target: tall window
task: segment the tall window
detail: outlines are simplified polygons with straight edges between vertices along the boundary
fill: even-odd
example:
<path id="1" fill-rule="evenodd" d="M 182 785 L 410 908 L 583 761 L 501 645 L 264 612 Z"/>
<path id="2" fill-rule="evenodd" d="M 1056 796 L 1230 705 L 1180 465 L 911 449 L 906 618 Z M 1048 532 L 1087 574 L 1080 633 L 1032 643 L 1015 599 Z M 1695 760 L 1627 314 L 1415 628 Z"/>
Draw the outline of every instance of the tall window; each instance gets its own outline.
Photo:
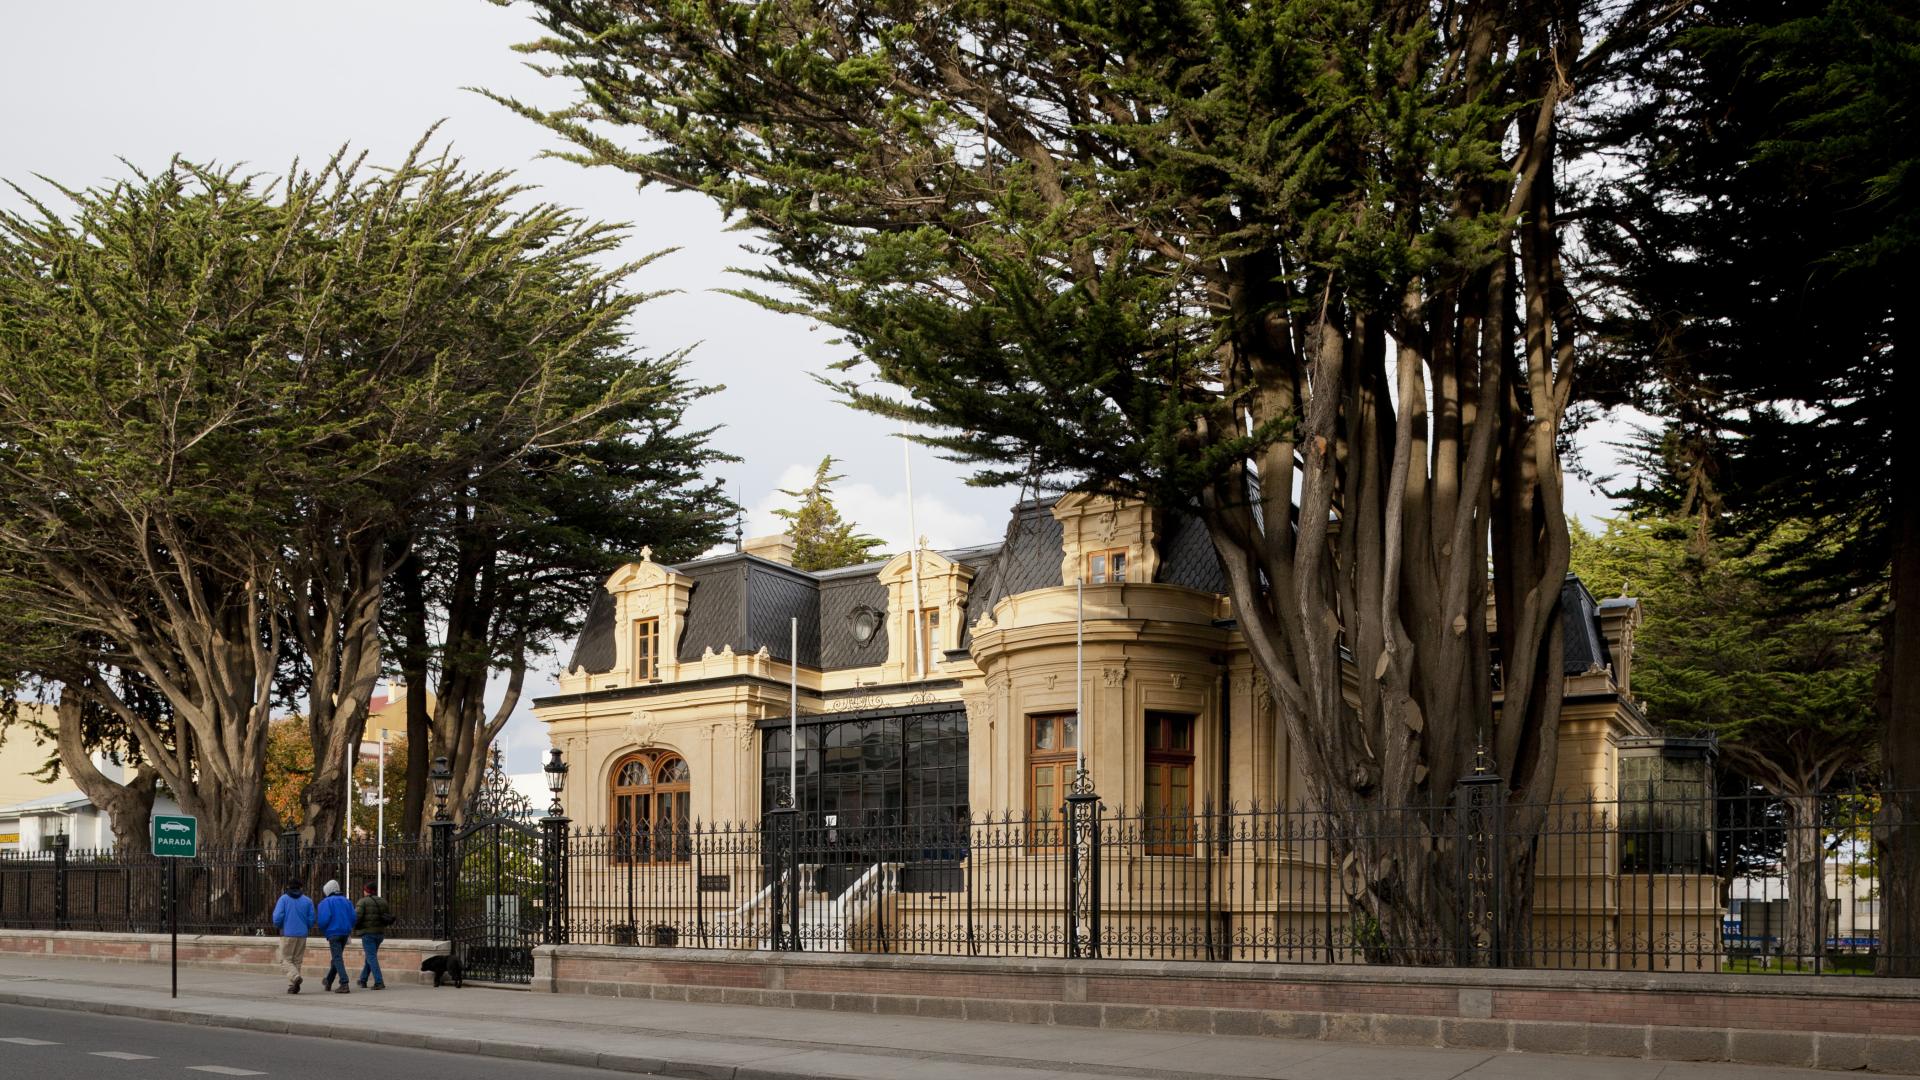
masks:
<path id="1" fill-rule="evenodd" d="M 1087 581 L 1091 584 L 1100 584 L 1110 582 L 1119 583 L 1127 581 L 1127 548 L 1115 548 L 1089 553 L 1087 557 Z"/>
<path id="2" fill-rule="evenodd" d="M 926 608 L 919 611 L 917 621 L 916 643 L 929 668 L 940 665 L 942 656 L 942 645 L 940 631 L 939 608 Z"/>
<path id="3" fill-rule="evenodd" d="M 638 620 L 634 624 L 634 642 L 632 676 L 636 683 L 657 677 L 659 635 L 659 621 L 656 617 Z"/>
<path id="4" fill-rule="evenodd" d="M 1072 712 L 1029 716 L 1029 817 L 1034 823 L 1032 840 L 1037 846 L 1052 847 L 1062 843 L 1057 827 L 1051 823 L 1059 818 L 1074 773 L 1079 742 L 1078 721 Z"/>
<path id="5" fill-rule="evenodd" d="M 639 752 L 623 758 L 613 771 L 610 806 L 610 825 L 614 833 L 616 856 L 623 861 L 681 861 L 686 858 L 689 845 L 686 833 L 690 825 L 690 769 L 682 758 L 670 752 Z"/>
<path id="6" fill-rule="evenodd" d="M 1192 849 L 1192 781 L 1194 773 L 1194 716 L 1174 713 L 1147 712 L 1145 723 L 1145 820 L 1143 829 L 1147 843 L 1147 855 L 1190 854 Z"/>

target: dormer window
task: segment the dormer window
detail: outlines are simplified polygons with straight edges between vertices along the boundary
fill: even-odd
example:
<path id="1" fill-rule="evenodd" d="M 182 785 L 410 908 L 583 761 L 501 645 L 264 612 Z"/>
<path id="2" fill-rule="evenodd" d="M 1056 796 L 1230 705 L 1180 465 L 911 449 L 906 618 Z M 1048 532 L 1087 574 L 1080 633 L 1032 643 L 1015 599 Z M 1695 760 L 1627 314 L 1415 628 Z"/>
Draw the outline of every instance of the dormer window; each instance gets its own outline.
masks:
<path id="1" fill-rule="evenodd" d="M 1091 584 L 1120 583 L 1127 581 L 1127 548 L 1113 548 L 1092 552 L 1087 557 L 1087 570 L 1086 581 Z"/>

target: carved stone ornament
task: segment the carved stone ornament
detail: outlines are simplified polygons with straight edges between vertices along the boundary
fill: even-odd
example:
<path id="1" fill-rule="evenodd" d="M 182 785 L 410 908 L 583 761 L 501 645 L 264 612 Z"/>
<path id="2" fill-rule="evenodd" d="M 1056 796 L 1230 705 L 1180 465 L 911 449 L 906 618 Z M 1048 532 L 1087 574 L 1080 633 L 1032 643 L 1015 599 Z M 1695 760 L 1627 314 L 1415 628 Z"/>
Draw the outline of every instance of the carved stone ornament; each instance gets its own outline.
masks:
<path id="1" fill-rule="evenodd" d="M 964 705 L 970 724 L 990 729 L 994 727 L 996 719 L 991 694 L 971 694 L 964 697 Z"/>
<path id="2" fill-rule="evenodd" d="M 734 733 L 737 740 L 742 749 L 752 749 L 757 731 L 757 726 L 752 720 L 743 719 L 735 725 Z"/>
<path id="3" fill-rule="evenodd" d="M 641 710 L 636 710 L 630 714 L 623 731 L 628 742 L 642 748 L 651 747 L 656 741 L 658 724 L 652 713 Z"/>
<path id="4" fill-rule="evenodd" d="M 1275 708 L 1275 700 L 1268 682 L 1264 676 L 1256 673 L 1252 678 L 1252 690 L 1254 706 L 1258 715 L 1263 719 L 1271 716 Z"/>
<path id="5" fill-rule="evenodd" d="M 1043 676 L 1047 689 L 1051 691 L 1056 688 L 1059 677 L 1058 673 L 1049 672 Z"/>
<path id="6" fill-rule="evenodd" d="M 1126 674 L 1124 666 L 1110 665 L 1102 668 L 1103 684 L 1109 688 L 1118 688 L 1124 685 Z"/>
<path id="7" fill-rule="evenodd" d="M 1118 522 L 1116 513 L 1111 511 L 1099 515 L 1097 528 L 1099 538 L 1104 542 L 1112 542 L 1117 532 Z"/>
<path id="8" fill-rule="evenodd" d="M 651 593 L 643 593 L 633 596 L 630 602 L 632 613 L 635 617 L 651 617 L 659 615 L 659 598 Z"/>
<path id="9" fill-rule="evenodd" d="M 1176 690 L 1182 689 L 1184 684 L 1185 674 L 1176 672 L 1170 676 L 1171 687 Z"/>

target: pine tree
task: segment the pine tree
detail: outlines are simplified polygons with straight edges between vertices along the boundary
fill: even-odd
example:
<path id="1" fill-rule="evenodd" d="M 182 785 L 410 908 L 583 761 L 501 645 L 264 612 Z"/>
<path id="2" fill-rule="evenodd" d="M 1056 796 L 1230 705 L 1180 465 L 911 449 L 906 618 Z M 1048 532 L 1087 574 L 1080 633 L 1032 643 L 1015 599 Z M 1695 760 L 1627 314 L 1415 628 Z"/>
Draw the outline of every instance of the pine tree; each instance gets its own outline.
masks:
<path id="1" fill-rule="evenodd" d="M 1605 405 L 1627 404 L 1658 417 L 1659 429 L 1634 462 L 1650 480 L 1629 493 L 1638 511 L 1691 513 L 1703 533 L 1724 523 L 1741 535 L 1799 535 L 1788 553 L 1804 586 L 1892 599 L 1881 607 L 1880 764 L 1885 797 L 1878 823 L 1889 910 L 1910 910 L 1920 897 L 1920 617 L 1920 429 L 1904 413 L 1920 391 L 1920 365 L 1899 355 L 1915 336 L 1910 269 L 1920 236 L 1920 129 L 1912 121 L 1920 78 L 1920 22 L 1906 6 L 1862 0 L 1720 1 L 1692 7 L 1641 49 L 1627 52 L 1622 77 L 1636 86 L 1593 136 L 1620 149 L 1580 214 L 1615 227 L 1593 230 L 1588 290 L 1608 297 L 1582 393 Z M 1882 973 L 1920 974 L 1912 926 L 1894 921 L 1883 934 Z"/>
<path id="2" fill-rule="evenodd" d="M 810 484 L 799 490 L 780 489 L 782 494 L 799 500 L 796 508 L 774 511 L 786 522 L 794 544 L 793 564 L 798 570 L 816 571 L 854 565 L 870 560 L 874 549 L 883 543 L 879 538 L 859 533 L 856 523 L 844 520 L 831 498 L 831 485 L 844 477 L 829 472 L 835 460 L 830 454 L 822 459 Z"/>
<path id="3" fill-rule="evenodd" d="M 1810 952 L 1821 938 L 1817 900 L 1825 854 L 1819 841 L 1821 796 L 1848 773 L 1870 763 L 1875 751 L 1874 683 L 1880 660 L 1873 602 L 1854 589 L 1818 589 L 1808 563 L 1821 560 L 1819 548 L 1835 542 L 1797 521 L 1765 534 L 1700 538 L 1690 519 L 1611 520 L 1599 536 L 1575 525 L 1572 530 L 1572 566 L 1594 586 L 1626 588 L 1646 604 L 1632 669 L 1632 690 L 1654 725 L 1672 734 L 1716 736 L 1726 765 L 1781 800 L 1785 815 L 1784 853 L 1795 920 L 1789 931 L 1793 951 Z"/>
<path id="4" fill-rule="evenodd" d="M 1508 830 L 1538 828 L 1554 775 L 1562 679 L 1560 596 L 1569 556 L 1557 435 L 1581 355 L 1579 296 L 1568 284 L 1560 187 L 1569 175 L 1566 111 L 1598 89 L 1609 57 L 1666 16 L 1653 0 L 1595 7 L 1537 0 L 1252 1 L 1232 4 L 878 3 L 536 0 L 541 70 L 578 91 L 557 111 L 497 98 L 573 143 L 567 157 L 712 198 L 766 239 L 747 296 L 836 328 L 852 350 L 837 386 L 854 406 L 922 426 L 923 442 L 976 469 L 974 479 L 1121 494 L 1192 514 L 1208 528 L 1246 646 L 1271 689 L 1307 794 L 1326 815 L 1354 918 L 1407 947 L 1394 960 L 1446 962 L 1461 931 L 1454 865 L 1423 825 L 1378 838 L 1383 811 L 1445 799 L 1484 746 L 1505 781 Z M 1503 937 L 1519 940 L 1531 905 L 1532 851 L 1516 844 L 1504 869 Z M 1496 647 L 1508 676 L 1496 711 L 1487 674 Z M 1360 671 L 1357 689 L 1334 658 L 1346 652 Z"/>

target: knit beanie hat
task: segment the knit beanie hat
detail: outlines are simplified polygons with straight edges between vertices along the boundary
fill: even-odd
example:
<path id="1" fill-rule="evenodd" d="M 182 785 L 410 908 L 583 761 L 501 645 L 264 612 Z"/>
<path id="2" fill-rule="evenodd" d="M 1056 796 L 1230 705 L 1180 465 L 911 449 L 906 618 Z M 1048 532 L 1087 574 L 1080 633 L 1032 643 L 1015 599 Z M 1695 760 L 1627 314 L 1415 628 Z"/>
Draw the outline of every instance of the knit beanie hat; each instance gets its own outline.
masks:
<path id="1" fill-rule="evenodd" d="M 327 896 L 337 895 L 342 890 L 338 881 L 329 879 L 325 884 L 323 888 L 323 894 Z"/>

